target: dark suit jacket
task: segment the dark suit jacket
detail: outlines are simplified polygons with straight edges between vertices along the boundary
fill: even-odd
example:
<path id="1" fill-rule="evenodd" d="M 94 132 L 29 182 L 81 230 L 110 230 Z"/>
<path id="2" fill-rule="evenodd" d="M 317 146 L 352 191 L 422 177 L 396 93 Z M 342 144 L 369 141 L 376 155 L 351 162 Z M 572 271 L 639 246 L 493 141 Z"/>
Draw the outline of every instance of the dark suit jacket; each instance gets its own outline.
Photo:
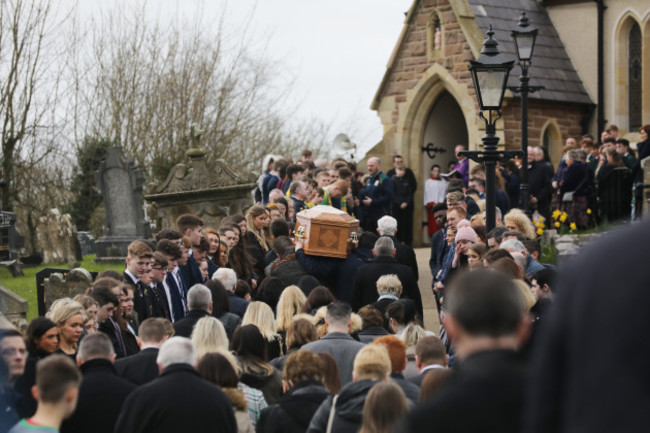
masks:
<path id="1" fill-rule="evenodd" d="M 412 247 L 401 242 L 397 238 L 393 236 L 389 236 L 393 241 L 396 249 L 396 253 L 395 257 L 399 263 L 408 266 L 413 272 L 416 282 L 419 278 L 419 275 L 416 256 L 414 251 Z"/>
<path id="2" fill-rule="evenodd" d="M 193 330 L 194 325 L 202 318 L 211 315 L 207 311 L 197 310 L 190 310 L 187 314 L 182 320 L 177 321 L 173 324 L 175 332 L 175 336 L 180 336 L 190 338 Z"/>
<path id="3" fill-rule="evenodd" d="M 379 277 L 389 274 L 396 274 L 402 284 L 402 298 L 408 298 L 414 301 L 416 307 L 416 311 L 423 317 L 423 309 L 421 295 L 416 281 L 410 268 L 399 263 L 395 258 L 383 256 L 375 258 L 368 263 L 358 268 L 355 277 L 355 284 L 351 304 L 352 307 L 355 311 L 364 306 L 376 302 L 378 298 L 376 283 Z"/>
<path id="4" fill-rule="evenodd" d="M 159 350 L 158 348 L 149 347 L 136 354 L 115 361 L 115 368 L 119 376 L 136 385 L 142 385 L 151 381 L 159 376 L 158 366 L 156 362 Z"/>
<path id="5" fill-rule="evenodd" d="M 160 377 L 134 391 L 125 402 L 116 424 L 115 432 L 141 433 L 145 432 L 168 433 L 218 431 L 224 433 L 237 433 L 237 427 L 231 403 L 224 393 L 215 385 L 201 378 L 191 366 L 186 364 L 173 364 L 164 369 Z"/>
<path id="6" fill-rule="evenodd" d="M 428 431 L 435 425 L 435 430 L 442 432 L 488 432 L 497 433 L 520 432 L 522 425 L 522 413 L 525 382 L 524 365 L 517 352 L 506 350 L 493 350 L 475 353 L 455 366 L 452 375 L 438 392 L 431 399 L 411 412 L 396 431 L 403 432 Z"/>
<path id="7" fill-rule="evenodd" d="M 435 283 L 435 278 L 438 272 L 443 268 L 444 258 L 449 248 L 446 239 L 446 228 L 443 228 L 432 235 L 431 244 L 431 255 L 429 264 L 433 279 Z"/>
<path id="8" fill-rule="evenodd" d="M 242 318 L 247 310 L 249 302 L 243 299 L 236 296 L 231 291 L 226 291 L 228 295 L 229 307 L 230 312 L 237 315 Z"/>
<path id="9" fill-rule="evenodd" d="M 104 433 L 113 433 L 117 418 L 123 403 L 129 394 L 136 389 L 135 385 L 117 376 L 114 368 L 110 361 L 103 359 L 93 359 L 82 364 L 81 369 L 83 376 L 80 388 L 77 406 L 73 415 L 62 424 L 61 433 L 72 433 L 76 432 L 83 433 L 91 432 Z"/>
<path id="10" fill-rule="evenodd" d="M 188 290 L 194 285 L 203 283 L 200 270 L 198 265 L 193 256 L 194 255 L 189 255 L 186 264 L 179 266 L 179 270 L 182 278 L 186 285 Z"/>

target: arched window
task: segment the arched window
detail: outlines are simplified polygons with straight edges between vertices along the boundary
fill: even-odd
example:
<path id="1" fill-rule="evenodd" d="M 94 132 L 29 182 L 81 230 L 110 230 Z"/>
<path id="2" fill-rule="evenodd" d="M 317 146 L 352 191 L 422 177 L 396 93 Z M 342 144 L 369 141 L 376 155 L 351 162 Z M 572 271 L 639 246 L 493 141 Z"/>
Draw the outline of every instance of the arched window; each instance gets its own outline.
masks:
<path id="1" fill-rule="evenodd" d="M 549 156 L 553 165 L 557 165 L 559 163 L 561 156 L 562 144 L 562 136 L 556 121 L 554 119 L 550 119 L 542 129 L 543 133 L 542 132 L 541 146 Z"/>
<path id="2" fill-rule="evenodd" d="M 628 95 L 629 131 L 636 131 L 642 124 L 642 39 L 641 30 L 639 24 L 635 22 L 630 27 L 628 38 Z"/>
<path id="3" fill-rule="evenodd" d="M 437 12 L 434 11 L 430 16 L 427 25 L 427 55 L 430 60 L 434 58 L 442 56 L 444 43 L 443 41 L 444 35 L 442 23 Z"/>

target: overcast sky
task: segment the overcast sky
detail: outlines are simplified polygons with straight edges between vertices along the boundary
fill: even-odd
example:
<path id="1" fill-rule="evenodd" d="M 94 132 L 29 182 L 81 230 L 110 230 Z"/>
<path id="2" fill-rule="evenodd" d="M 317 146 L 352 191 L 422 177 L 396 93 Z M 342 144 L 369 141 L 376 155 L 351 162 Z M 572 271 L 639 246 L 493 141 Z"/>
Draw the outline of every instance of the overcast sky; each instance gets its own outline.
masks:
<path id="1" fill-rule="evenodd" d="M 382 139 L 382 128 L 376 113 L 369 108 L 384 73 L 388 61 L 403 25 L 405 14 L 413 0 L 207 0 L 203 2 L 192 0 L 152 0 L 147 3 L 151 20 L 181 15 L 192 16 L 198 7 L 205 9 L 205 15 L 217 17 L 226 6 L 229 28 L 238 29 L 252 16 L 250 26 L 257 41 L 268 41 L 267 51 L 271 58 L 280 61 L 289 76 L 295 77 L 293 97 L 300 106 L 299 116 L 306 119 L 317 118 L 328 124 L 332 123 L 333 136 L 340 132 L 348 133 L 364 152 Z M 82 0 L 78 4 L 84 14 L 108 7 L 111 2 Z M 253 49 L 260 49 L 265 45 L 261 43 Z M 137 4 L 141 0 L 125 0 Z"/>

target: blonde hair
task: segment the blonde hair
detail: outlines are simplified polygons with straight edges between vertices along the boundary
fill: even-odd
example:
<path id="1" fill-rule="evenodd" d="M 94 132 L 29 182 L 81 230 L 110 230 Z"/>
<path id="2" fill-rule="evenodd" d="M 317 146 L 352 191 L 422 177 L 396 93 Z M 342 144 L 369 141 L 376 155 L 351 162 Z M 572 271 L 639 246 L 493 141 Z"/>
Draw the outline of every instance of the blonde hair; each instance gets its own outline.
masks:
<path id="1" fill-rule="evenodd" d="M 196 359 L 200 360 L 205 354 L 219 350 L 227 351 L 229 344 L 228 338 L 223 324 L 217 319 L 210 316 L 201 318 L 195 325 L 191 337 L 192 344 L 195 351 Z"/>
<path id="2" fill-rule="evenodd" d="M 253 301 L 248 306 L 242 320 L 241 326 L 250 324 L 255 325 L 267 341 L 272 341 L 276 338 L 275 321 L 273 312 L 269 305 L 263 302 Z"/>
<path id="3" fill-rule="evenodd" d="M 278 301 L 276 308 L 276 327 L 277 331 L 285 332 L 288 328 L 294 316 L 301 311 L 306 299 L 306 297 L 300 288 L 295 285 L 290 285 L 283 290 Z"/>
<path id="4" fill-rule="evenodd" d="M 266 253 L 270 250 L 269 243 L 270 245 L 270 236 L 267 230 L 263 229 L 259 231 L 255 228 L 254 219 L 259 216 L 268 212 L 265 207 L 261 205 L 255 205 L 248 209 L 245 217 L 246 223 L 247 231 L 253 233 Z"/>
<path id="5" fill-rule="evenodd" d="M 363 322 L 362 317 L 355 313 L 352 313 L 350 319 L 351 324 L 350 325 L 349 333 L 354 334 L 352 333 L 360 332 L 363 328 Z"/>
<path id="6" fill-rule="evenodd" d="M 63 325 L 69 319 L 79 314 L 82 316 L 84 323 L 87 319 L 84 306 L 80 303 L 68 297 L 55 300 L 46 314 L 46 317 L 59 326 Z"/>
<path id="7" fill-rule="evenodd" d="M 358 379 L 385 380 L 391 372 L 392 367 L 389 355 L 385 346 L 381 345 L 370 344 L 362 348 L 357 354 L 354 360 L 353 367 L 354 376 Z"/>
<path id="8" fill-rule="evenodd" d="M 408 324 L 404 329 L 400 337 L 400 338 L 405 344 L 407 348 L 414 347 L 421 338 L 427 335 L 425 330 L 420 326 L 416 324 Z"/>
<path id="9" fill-rule="evenodd" d="M 380 296 L 386 294 L 391 294 L 399 297 L 402 293 L 403 288 L 401 282 L 398 277 L 394 274 L 387 274 L 380 277 L 379 278 L 376 283 L 377 291 Z"/>
<path id="10" fill-rule="evenodd" d="M 319 339 L 327 334 L 328 328 L 326 321 L 327 310 L 327 306 L 323 306 L 318 309 L 314 315 L 312 320 L 317 330 L 317 334 Z"/>
<path id="11" fill-rule="evenodd" d="M 531 239 L 536 239 L 537 236 L 535 228 L 533 224 L 526 214 L 521 210 L 517 208 L 513 208 L 505 215 L 504 220 L 503 218 L 505 224 L 510 220 L 517 227 L 517 231 L 523 234 L 526 238 Z"/>

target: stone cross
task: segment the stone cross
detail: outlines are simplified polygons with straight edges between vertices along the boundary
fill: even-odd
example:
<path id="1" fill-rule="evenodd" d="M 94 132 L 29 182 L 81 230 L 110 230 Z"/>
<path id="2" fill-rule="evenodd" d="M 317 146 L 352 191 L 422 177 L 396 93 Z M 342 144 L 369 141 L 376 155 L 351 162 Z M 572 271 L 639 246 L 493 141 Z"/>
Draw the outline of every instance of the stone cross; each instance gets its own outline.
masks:
<path id="1" fill-rule="evenodd" d="M 200 127 L 196 123 L 192 123 L 189 128 L 186 132 L 185 136 L 187 137 L 192 144 L 192 147 L 199 147 L 200 138 L 205 131 L 198 128 Z"/>

